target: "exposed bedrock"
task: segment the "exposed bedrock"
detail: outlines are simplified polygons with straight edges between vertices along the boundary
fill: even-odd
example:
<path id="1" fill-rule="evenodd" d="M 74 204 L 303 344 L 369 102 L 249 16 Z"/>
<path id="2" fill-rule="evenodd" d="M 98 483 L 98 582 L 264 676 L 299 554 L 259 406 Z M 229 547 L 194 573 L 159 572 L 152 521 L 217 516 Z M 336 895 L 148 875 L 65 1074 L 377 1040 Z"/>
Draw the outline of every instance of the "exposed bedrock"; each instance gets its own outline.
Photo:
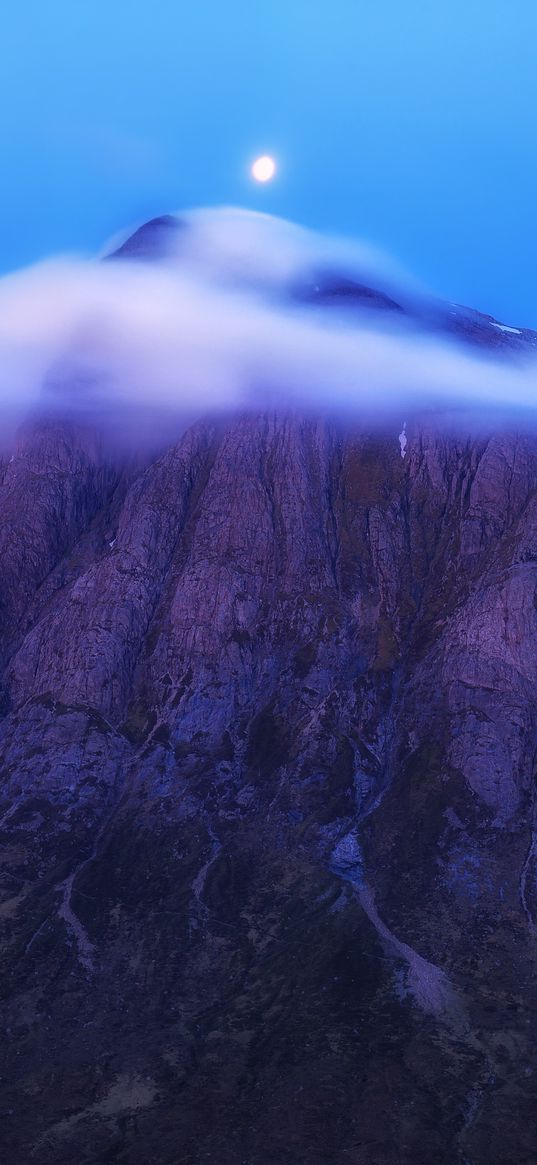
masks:
<path id="1" fill-rule="evenodd" d="M 535 947 L 537 922 L 535 773 L 536 727 L 537 438 L 519 434 L 472 437 L 414 419 L 385 433 L 349 432 L 325 421 L 271 414 L 198 424 L 143 470 L 118 464 L 86 424 L 39 423 L 27 428 L 0 485 L 0 601 L 3 660 L 0 732 L 1 797 L 2 1119 L 0 1142 L 11 1165 L 118 1161 L 137 1165 L 214 1162 L 220 1165 L 443 1165 L 529 1165 L 537 1160 Z"/>

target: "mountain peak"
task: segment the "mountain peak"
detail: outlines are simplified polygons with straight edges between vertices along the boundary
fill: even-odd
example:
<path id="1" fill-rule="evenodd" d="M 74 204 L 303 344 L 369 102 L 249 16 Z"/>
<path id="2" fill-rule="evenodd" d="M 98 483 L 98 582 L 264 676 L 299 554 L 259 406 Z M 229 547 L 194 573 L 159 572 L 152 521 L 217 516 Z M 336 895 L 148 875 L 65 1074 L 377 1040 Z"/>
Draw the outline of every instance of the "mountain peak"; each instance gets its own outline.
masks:
<path id="1" fill-rule="evenodd" d="M 178 216 L 163 214 L 147 221 L 139 227 L 131 234 L 115 249 L 106 256 L 108 259 L 119 258 L 147 259 L 152 260 L 163 258 L 169 253 L 170 245 L 174 237 L 185 226 Z"/>

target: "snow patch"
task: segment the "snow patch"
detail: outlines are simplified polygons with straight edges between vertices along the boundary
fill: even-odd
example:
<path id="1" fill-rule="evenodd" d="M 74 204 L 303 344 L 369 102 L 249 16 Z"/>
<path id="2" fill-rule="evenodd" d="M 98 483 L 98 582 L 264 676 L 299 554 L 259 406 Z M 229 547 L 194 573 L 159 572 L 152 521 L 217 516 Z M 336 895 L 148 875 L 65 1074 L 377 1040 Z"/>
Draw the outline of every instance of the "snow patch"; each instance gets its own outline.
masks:
<path id="1" fill-rule="evenodd" d="M 152 1105 L 157 1096 L 158 1089 L 156 1083 L 148 1076 L 143 1077 L 136 1073 L 122 1073 L 115 1081 L 104 1098 L 57 1122 L 48 1128 L 37 1141 L 31 1155 L 35 1156 L 36 1150 L 45 1145 L 54 1152 L 58 1140 L 70 1135 L 80 1122 L 97 1118 L 110 1120 L 127 1113 L 136 1114 L 142 1109 Z"/>
<path id="2" fill-rule="evenodd" d="M 330 869 L 340 877 L 358 887 L 363 884 L 363 860 L 360 846 L 354 833 L 349 833 L 340 840 L 332 852 L 330 864 Z"/>
<path id="3" fill-rule="evenodd" d="M 403 960 L 406 965 L 406 982 L 402 984 L 400 976 L 396 988 L 400 996 L 402 990 L 408 992 L 425 1012 L 457 1021 L 462 1018 L 462 1006 L 448 978 L 442 970 L 418 954 L 412 947 L 398 939 L 379 916 L 372 889 L 364 882 L 358 889 L 359 901 L 382 941 L 387 953 Z"/>
<path id="4" fill-rule="evenodd" d="M 521 329 L 516 328 L 501 324 L 500 323 L 492 322 L 492 326 L 505 333 L 509 333 L 521 335 Z"/>
<path id="5" fill-rule="evenodd" d="M 211 843 L 211 850 L 208 859 L 201 868 L 192 883 L 192 889 L 200 912 L 204 917 L 208 916 L 209 912 L 207 907 L 203 901 L 203 894 L 208 875 L 211 867 L 218 857 L 222 849 L 222 845 L 213 830 L 209 827 L 209 835 Z"/>
<path id="6" fill-rule="evenodd" d="M 65 923 L 75 942 L 79 962 L 89 974 L 93 973 L 94 967 L 95 948 L 80 920 L 72 908 L 72 897 L 74 880 L 82 867 L 77 867 L 62 885 L 63 891 L 63 899 L 57 914 Z"/>
<path id="7" fill-rule="evenodd" d="M 405 421 L 401 432 L 398 438 L 401 454 L 401 458 L 404 459 L 406 455 L 407 449 L 408 441 L 406 433 L 406 421 Z"/>

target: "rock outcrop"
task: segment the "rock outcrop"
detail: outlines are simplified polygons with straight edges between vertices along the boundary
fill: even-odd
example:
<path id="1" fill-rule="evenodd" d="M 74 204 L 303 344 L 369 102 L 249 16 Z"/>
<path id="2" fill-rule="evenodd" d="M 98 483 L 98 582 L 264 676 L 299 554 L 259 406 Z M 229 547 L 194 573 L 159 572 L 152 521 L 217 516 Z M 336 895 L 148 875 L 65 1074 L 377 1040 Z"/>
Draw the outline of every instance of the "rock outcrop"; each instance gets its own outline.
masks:
<path id="1" fill-rule="evenodd" d="M 520 434 L 463 436 L 443 424 L 409 419 L 402 446 L 398 427 L 374 434 L 303 416 L 269 414 L 200 423 L 142 470 L 115 463 L 90 427 L 49 421 L 27 427 L 0 486 L 1 716 L 2 1144 L 9 1165 L 118 1161 L 136 1165 L 216 1162 L 220 1165 L 431 1165 L 529 1165 L 535 1161 L 537 850 L 535 791 L 536 729 L 537 438 Z"/>

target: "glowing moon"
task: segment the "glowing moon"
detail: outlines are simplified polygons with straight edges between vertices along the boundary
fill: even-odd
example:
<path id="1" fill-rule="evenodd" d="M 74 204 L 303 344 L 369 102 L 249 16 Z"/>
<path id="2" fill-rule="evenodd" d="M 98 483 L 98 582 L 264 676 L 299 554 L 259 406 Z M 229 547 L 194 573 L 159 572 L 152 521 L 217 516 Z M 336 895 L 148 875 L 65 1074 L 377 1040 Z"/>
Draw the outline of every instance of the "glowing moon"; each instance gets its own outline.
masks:
<path id="1" fill-rule="evenodd" d="M 256 181 L 262 183 L 270 181 L 274 177 L 276 170 L 276 164 L 273 158 L 267 155 L 265 155 L 256 159 L 252 165 L 251 170 L 251 174 Z"/>

